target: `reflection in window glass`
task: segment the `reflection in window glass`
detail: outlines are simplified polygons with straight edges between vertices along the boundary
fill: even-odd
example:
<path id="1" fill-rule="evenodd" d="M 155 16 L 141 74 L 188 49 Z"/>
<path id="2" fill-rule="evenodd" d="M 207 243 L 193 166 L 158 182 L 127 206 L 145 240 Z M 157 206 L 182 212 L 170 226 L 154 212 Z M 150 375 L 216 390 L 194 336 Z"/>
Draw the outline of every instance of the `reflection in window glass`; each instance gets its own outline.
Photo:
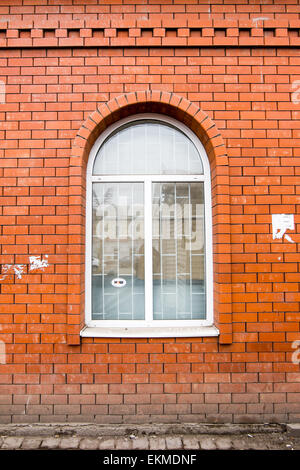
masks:
<path id="1" fill-rule="evenodd" d="M 92 294 L 93 320 L 135 320 L 144 318 L 144 249 L 143 184 L 139 183 L 132 184 L 126 183 L 93 183 L 93 230 L 92 251 L 93 255 L 92 262 Z"/>
<path id="2" fill-rule="evenodd" d="M 203 183 L 175 183 L 153 183 L 153 287 L 154 319 L 158 320 L 201 319 L 205 318 L 205 277 L 204 248 L 204 206 Z"/>

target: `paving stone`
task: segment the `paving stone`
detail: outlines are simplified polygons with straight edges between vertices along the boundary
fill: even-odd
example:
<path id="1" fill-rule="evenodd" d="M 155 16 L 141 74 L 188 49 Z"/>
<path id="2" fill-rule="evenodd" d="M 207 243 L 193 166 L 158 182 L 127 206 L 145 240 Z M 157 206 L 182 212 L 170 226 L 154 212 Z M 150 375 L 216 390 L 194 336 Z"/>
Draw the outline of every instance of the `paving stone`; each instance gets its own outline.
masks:
<path id="1" fill-rule="evenodd" d="M 199 449 L 200 445 L 199 446 L 199 441 L 196 437 L 192 436 L 183 436 L 183 445 L 184 449 Z"/>
<path id="2" fill-rule="evenodd" d="M 42 438 L 38 437 L 30 437 L 32 438 L 27 437 L 29 438 L 24 438 L 24 439 L 21 446 L 22 449 L 33 450 L 37 449 L 40 447 L 42 440 Z"/>
<path id="3" fill-rule="evenodd" d="M 164 438 L 160 437 L 153 436 L 149 438 L 149 445 L 151 450 L 165 450 L 166 448 L 166 442 Z"/>
<path id="4" fill-rule="evenodd" d="M 286 428 L 287 432 L 290 436 L 300 437 L 300 423 L 289 423 L 291 424 L 287 424 Z"/>
<path id="5" fill-rule="evenodd" d="M 132 449 L 132 440 L 127 438 L 120 437 L 115 439 L 115 448 L 118 450 L 128 450 Z"/>
<path id="6" fill-rule="evenodd" d="M 246 439 L 239 437 L 234 437 L 232 440 L 232 444 L 234 449 L 246 450 L 250 449 L 250 445 L 248 441 Z"/>
<path id="7" fill-rule="evenodd" d="M 99 444 L 99 449 L 106 450 L 111 450 L 115 449 L 115 439 L 111 438 L 105 438 L 101 440 Z"/>
<path id="8" fill-rule="evenodd" d="M 169 436 L 167 437 L 166 438 L 166 448 L 171 450 L 172 449 L 182 449 L 182 442 L 180 437 L 174 436 Z"/>
<path id="9" fill-rule="evenodd" d="M 226 437 L 218 437 L 215 442 L 216 444 L 217 449 L 222 450 L 230 450 L 232 447 L 232 443 L 231 439 L 230 439 Z"/>
<path id="10" fill-rule="evenodd" d="M 250 443 L 249 441 L 249 450 L 268 450 L 269 447 L 266 444 L 266 443 L 259 441 L 255 439 L 252 439 Z"/>
<path id="11" fill-rule="evenodd" d="M 94 450 L 98 449 L 99 445 L 99 443 L 98 439 L 92 438 L 85 438 L 83 439 L 82 439 L 79 445 L 79 448 L 83 450 Z"/>
<path id="12" fill-rule="evenodd" d="M 56 437 L 48 437 L 43 439 L 40 447 L 43 449 L 57 449 L 60 443 L 60 438 Z"/>
<path id="13" fill-rule="evenodd" d="M 200 448 L 203 450 L 214 450 L 216 449 L 216 445 L 213 439 L 209 437 L 204 437 L 200 439 Z"/>
<path id="14" fill-rule="evenodd" d="M 298 439 L 298 442 L 293 443 L 293 448 L 294 450 L 298 450 L 299 452 L 300 448 L 300 443 Z"/>
<path id="15" fill-rule="evenodd" d="M 79 448 L 79 445 L 81 438 L 77 437 L 63 437 L 60 442 L 59 447 L 61 449 L 75 449 Z"/>
<path id="16" fill-rule="evenodd" d="M 4 449 L 18 449 L 20 448 L 24 438 L 23 437 L 19 437 L 9 436 L 3 438 L 3 442 L 1 448 Z"/>
<path id="17" fill-rule="evenodd" d="M 137 438 L 132 440 L 132 449 L 141 450 L 145 450 L 149 449 L 149 441 L 147 437 L 143 436 L 144 437 L 137 437 Z"/>

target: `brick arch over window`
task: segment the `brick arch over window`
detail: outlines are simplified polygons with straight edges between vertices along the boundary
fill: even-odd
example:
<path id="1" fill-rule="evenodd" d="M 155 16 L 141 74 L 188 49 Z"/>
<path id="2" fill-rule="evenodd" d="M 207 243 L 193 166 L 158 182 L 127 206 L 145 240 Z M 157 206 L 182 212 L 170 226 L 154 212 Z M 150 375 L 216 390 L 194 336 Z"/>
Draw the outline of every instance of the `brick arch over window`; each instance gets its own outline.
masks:
<path id="1" fill-rule="evenodd" d="M 73 142 L 70 159 L 69 174 L 69 214 L 68 233 L 69 237 L 68 256 L 68 321 L 67 328 L 69 344 L 75 345 L 80 343 L 80 330 L 84 327 L 85 315 L 85 218 L 86 168 L 91 148 L 98 137 L 106 128 L 115 122 L 130 115 L 141 113 L 156 113 L 170 116 L 187 125 L 198 137 L 204 146 L 210 163 L 211 172 L 214 262 L 214 315 L 215 323 L 220 331 L 219 342 L 223 344 L 232 343 L 231 291 L 230 226 L 229 175 L 228 158 L 223 140 L 215 124 L 208 115 L 188 100 L 172 93 L 152 91 L 145 91 L 121 95 L 104 104 L 100 105 L 87 119 L 80 128 Z"/>

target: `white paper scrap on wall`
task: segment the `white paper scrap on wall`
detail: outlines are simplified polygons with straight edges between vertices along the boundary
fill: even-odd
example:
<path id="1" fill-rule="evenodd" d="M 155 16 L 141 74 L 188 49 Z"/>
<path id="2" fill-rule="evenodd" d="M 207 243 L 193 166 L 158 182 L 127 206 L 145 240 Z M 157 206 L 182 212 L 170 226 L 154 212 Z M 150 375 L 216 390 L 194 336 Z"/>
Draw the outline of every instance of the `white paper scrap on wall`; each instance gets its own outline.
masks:
<path id="1" fill-rule="evenodd" d="M 289 242 L 294 243 L 294 242 L 291 237 L 287 234 L 286 235 L 286 230 L 294 230 L 295 227 L 294 222 L 294 214 L 272 214 L 272 225 L 273 239 L 280 239 L 284 236 Z"/>
<path id="2" fill-rule="evenodd" d="M 29 259 L 30 266 L 29 267 L 29 271 L 48 267 L 48 255 L 45 255 L 44 259 L 40 259 L 42 258 L 39 256 L 30 256 Z"/>

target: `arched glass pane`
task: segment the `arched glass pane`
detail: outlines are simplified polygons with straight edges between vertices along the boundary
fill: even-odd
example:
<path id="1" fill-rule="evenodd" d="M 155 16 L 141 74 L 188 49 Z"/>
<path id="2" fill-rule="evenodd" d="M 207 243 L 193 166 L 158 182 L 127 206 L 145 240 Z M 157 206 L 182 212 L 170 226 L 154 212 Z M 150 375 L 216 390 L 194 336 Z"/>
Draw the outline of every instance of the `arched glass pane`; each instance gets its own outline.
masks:
<path id="1" fill-rule="evenodd" d="M 184 133 L 169 125 L 153 121 L 140 121 L 125 126 L 109 137 L 99 149 L 95 158 L 93 170 L 93 175 L 114 175 L 165 174 L 198 175 L 203 173 L 203 165 L 198 151 L 194 144 Z"/>

